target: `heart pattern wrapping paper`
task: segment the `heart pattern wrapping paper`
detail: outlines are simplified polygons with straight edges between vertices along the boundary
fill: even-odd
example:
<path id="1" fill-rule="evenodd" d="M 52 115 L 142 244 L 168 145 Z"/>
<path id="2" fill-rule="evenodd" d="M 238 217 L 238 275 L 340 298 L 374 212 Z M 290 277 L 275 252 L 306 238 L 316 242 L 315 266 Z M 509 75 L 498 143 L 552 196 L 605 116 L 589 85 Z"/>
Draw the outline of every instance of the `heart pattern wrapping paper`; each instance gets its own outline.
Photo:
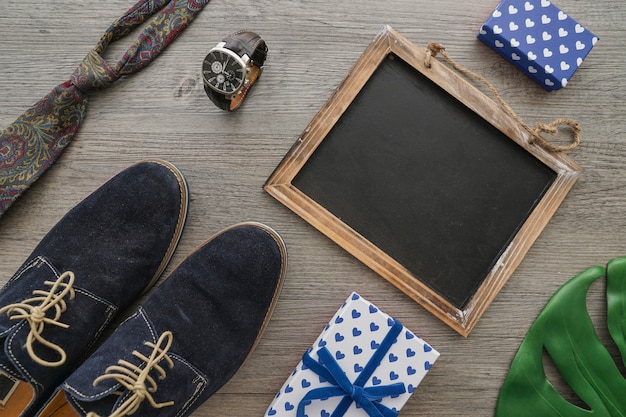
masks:
<path id="1" fill-rule="evenodd" d="M 400 410 L 439 357 L 439 353 L 431 346 L 374 305 L 356 293 L 352 293 L 326 326 L 312 346 L 305 354 L 314 360 L 322 362 L 318 354 L 319 350 L 325 348 L 350 382 L 355 384 L 374 355 L 378 352 L 381 358 L 380 363 L 363 385 L 365 391 L 387 386 L 404 384 L 404 393 L 386 396 L 380 400 L 380 404 L 396 413 Z M 328 398 L 309 400 L 303 399 L 307 395 L 317 389 L 330 387 L 334 385 L 315 372 L 301 360 L 282 387 L 265 413 L 265 417 L 297 417 L 299 404 L 307 417 L 330 417 L 346 396 L 340 395 Z M 368 413 L 360 406 L 350 400 L 351 404 L 343 415 L 353 417 L 367 417 Z M 395 325 L 399 328 L 397 335 L 386 341 L 386 336 L 393 331 Z M 378 351 L 386 344 L 390 345 L 386 351 Z"/>
<path id="2" fill-rule="evenodd" d="M 581 65 L 599 38 L 570 16 L 548 0 L 503 0 L 479 30 L 478 38 L 516 66 L 548 91 L 557 90 L 566 86 L 575 72 Z"/>

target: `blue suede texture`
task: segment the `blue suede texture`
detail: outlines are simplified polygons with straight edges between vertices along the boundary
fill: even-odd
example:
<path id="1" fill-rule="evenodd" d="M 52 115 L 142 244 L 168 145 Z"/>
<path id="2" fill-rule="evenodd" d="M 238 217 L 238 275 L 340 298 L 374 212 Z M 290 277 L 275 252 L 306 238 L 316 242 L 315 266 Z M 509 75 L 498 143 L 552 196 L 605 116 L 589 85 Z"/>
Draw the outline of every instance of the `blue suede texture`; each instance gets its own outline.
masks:
<path id="1" fill-rule="evenodd" d="M 46 327 L 42 335 L 47 340 L 62 347 L 69 358 L 75 359 L 84 355 L 86 343 L 95 339 L 114 316 L 119 308 L 96 295 L 74 285 L 75 298 L 67 301 L 68 309 L 60 321 L 71 326 L 66 329 L 51 325 Z M 6 313 L 0 316 L 0 337 L 4 342 L 5 355 L 0 355 L 0 363 L 4 371 L 16 378 L 28 381 L 38 393 L 45 393 L 47 388 L 54 387 L 59 384 L 59 374 L 68 375 L 77 365 L 72 361 L 67 361 L 58 367 L 48 368 L 34 363 L 24 347 L 30 328 L 26 320 L 10 320 Z M 26 299 L 32 297 L 32 290 L 46 288 L 44 281 L 56 281 L 59 274 L 45 258 L 37 257 L 22 268 L 16 276 L 16 284 L 7 287 L 0 297 L 2 299 Z M 36 343 L 32 346 L 37 355 L 42 359 L 53 362 L 61 358 L 56 351 Z M 30 291 L 22 295 L 25 289 Z M 17 282 L 25 284 L 17 286 Z"/>
<path id="2" fill-rule="evenodd" d="M 33 296 L 33 290 L 49 290 L 44 281 L 55 281 L 65 270 L 75 273 L 75 299 L 66 298 L 67 308 L 58 321 L 71 326 L 67 329 L 54 326 L 45 326 L 42 335 L 46 339 L 61 346 L 67 354 L 67 361 L 60 366 L 51 367 L 39 365 L 30 358 L 24 347 L 29 328 L 25 320 L 10 320 L 7 314 L 0 315 L 0 342 L 3 346 L 0 356 L 0 370 L 32 385 L 36 393 L 35 401 L 20 415 L 26 417 L 34 415 L 47 398 L 83 360 L 101 332 L 117 313 L 130 305 L 152 283 L 169 259 L 180 237 L 187 211 L 188 191 L 182 174 L 168 163 L 157 160 L 140 162 L 124 170 L 93 193 L 66 214 L 41 241 L 24 264 L 0 292 L 0 307 L 20 302 Z M 34 348 L 39 357 L 49 360 L 59 360 L 58 353 L 35 343 Z M 55 313 L 49 310 L 48 318 Z"/>
<path id="3" fill-rule="evenodd" d="M 173 332 L 173 343 L 168 353 L 174 362 L 172 370 L 160 361 L 167 375 L 160 381 L 155 370 L 150 373 L 158 382 L 158 387 L 153 396 L 157 403 L 173 401 L 173 405 L 157 409 L 144 400 L 133 416 L 144 417 L 187 416 L 229 380 L 241 366 L 259 339 L 278 297 L 286 269 L 286 251 L 283 242 L 275 232 L 259 224 L 240 224 L 227 229 L 210 239 L 184 260 L 163 283 L 158 286 L 136 313 L 124 322 L 113 333 L 83 365 L 74 372 L 62 386 L 68 400 L 82 417 L 91 410 L 102 416 L 110 415 L 131 393 L 113 379 L 103 380 L 94 387 L 93 380 L 106 372 L 106 368 L 122 359 L 141 367 L 145 364 L 131 353 L 136 350 L 148 357 L 152 350 L 145 345 L 145 341 L 154 342 L 166 331 Z M 114 391 L 122 391 L 121 397 Z"/>

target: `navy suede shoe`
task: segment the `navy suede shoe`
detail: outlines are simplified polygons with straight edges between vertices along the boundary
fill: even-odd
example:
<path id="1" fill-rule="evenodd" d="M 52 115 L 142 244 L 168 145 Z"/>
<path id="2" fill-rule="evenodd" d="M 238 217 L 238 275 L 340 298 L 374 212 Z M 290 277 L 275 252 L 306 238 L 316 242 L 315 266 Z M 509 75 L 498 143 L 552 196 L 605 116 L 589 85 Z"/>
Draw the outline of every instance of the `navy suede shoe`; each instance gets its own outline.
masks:
<path id="1" fill-rule="evenodd" d="M 278 297 L 286 270 L 286 252 L 284 244 L 278 234 L 266 226 L 256 223 L 243 223 L 227 229 L 214 236 L 183 261 L 154 291 L 136 313 L 120 325 L 92 356 L 79 367 L 59 389 L 39 415 L 45 417 L 125 416 L 144 417 L 187 416 L 230 379 L 241 366 L 261 337 Z"/>
<path id="2" fill-rule="evenodd" d="M 20 269 L 0 291 L 0 342 L 4 348 L 0 351 L 0 417 L 33 416 L 54 391 L 79 364 L 102 331 L 119 311 L 127 307 L 155 283 L 167 265 L 180 238 L 187 214 L 188 190 L 182 174 L 172 165 L 163 161 L 151 160 L 138 163 L 124 170 L 89 196 L 64 216 L 43 239 Z"/>

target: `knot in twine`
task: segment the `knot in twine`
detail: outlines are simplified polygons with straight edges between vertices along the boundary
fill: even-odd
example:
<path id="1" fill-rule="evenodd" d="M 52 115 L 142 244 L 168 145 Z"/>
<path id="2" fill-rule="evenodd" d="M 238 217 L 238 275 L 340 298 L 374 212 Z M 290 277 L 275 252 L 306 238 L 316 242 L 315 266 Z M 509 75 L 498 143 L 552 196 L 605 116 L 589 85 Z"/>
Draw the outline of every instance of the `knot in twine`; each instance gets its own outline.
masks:
<path id="1" fill-rule="evenodd" d="M 553 152 L 565 152 L 570 151 L 576 148 L 580 145 L 582 138 L 582 130 L 579 123 L 569 118 L 559 118 L 547 124 L 543 123 L 538 123 L 534 128 L 525 123 L 513 110 L 504 99 L 498 91 L 487 79 L 476 73 L 456 63 L 447 53 L 444 46 L 439 43 L 430 43 L 426 48 L 426 54 L 424 64 L 427 69 L 432 68 L 432 58 L 441 55 L 447 63 L 460 73 L 471 79 L 477 80 L 485 85 L 491 92 L 506 113 L 514 119 L 529 135 L 528 141 L 531 145 L 535 143 L 547 150 Z M 572 138 L 571 143 L 564 145 L 556 145 L 545 138 L 542 134 L 547 134 L 553 137 L 558 135 L 560 126 L 568 127 L 571 131 Z"/>

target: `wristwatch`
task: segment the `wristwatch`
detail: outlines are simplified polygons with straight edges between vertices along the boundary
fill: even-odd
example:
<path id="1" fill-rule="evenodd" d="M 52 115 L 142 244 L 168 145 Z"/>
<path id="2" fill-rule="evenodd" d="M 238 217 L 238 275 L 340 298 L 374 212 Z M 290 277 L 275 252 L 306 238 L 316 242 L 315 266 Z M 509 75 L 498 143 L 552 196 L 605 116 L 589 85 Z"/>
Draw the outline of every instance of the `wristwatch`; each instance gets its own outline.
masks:
<path id="1" fill-rule="evenodd" d="M 266 43 L 255 33 L 248 31 L 240 31 L 226 37 L 222 41 L 209 51 L 203 62 L 202 68 L 204 88 L 211 101 L 223 110 L 234 111 L 240 107 L 249 90 L 261 74 L 268 50 Z"/>

